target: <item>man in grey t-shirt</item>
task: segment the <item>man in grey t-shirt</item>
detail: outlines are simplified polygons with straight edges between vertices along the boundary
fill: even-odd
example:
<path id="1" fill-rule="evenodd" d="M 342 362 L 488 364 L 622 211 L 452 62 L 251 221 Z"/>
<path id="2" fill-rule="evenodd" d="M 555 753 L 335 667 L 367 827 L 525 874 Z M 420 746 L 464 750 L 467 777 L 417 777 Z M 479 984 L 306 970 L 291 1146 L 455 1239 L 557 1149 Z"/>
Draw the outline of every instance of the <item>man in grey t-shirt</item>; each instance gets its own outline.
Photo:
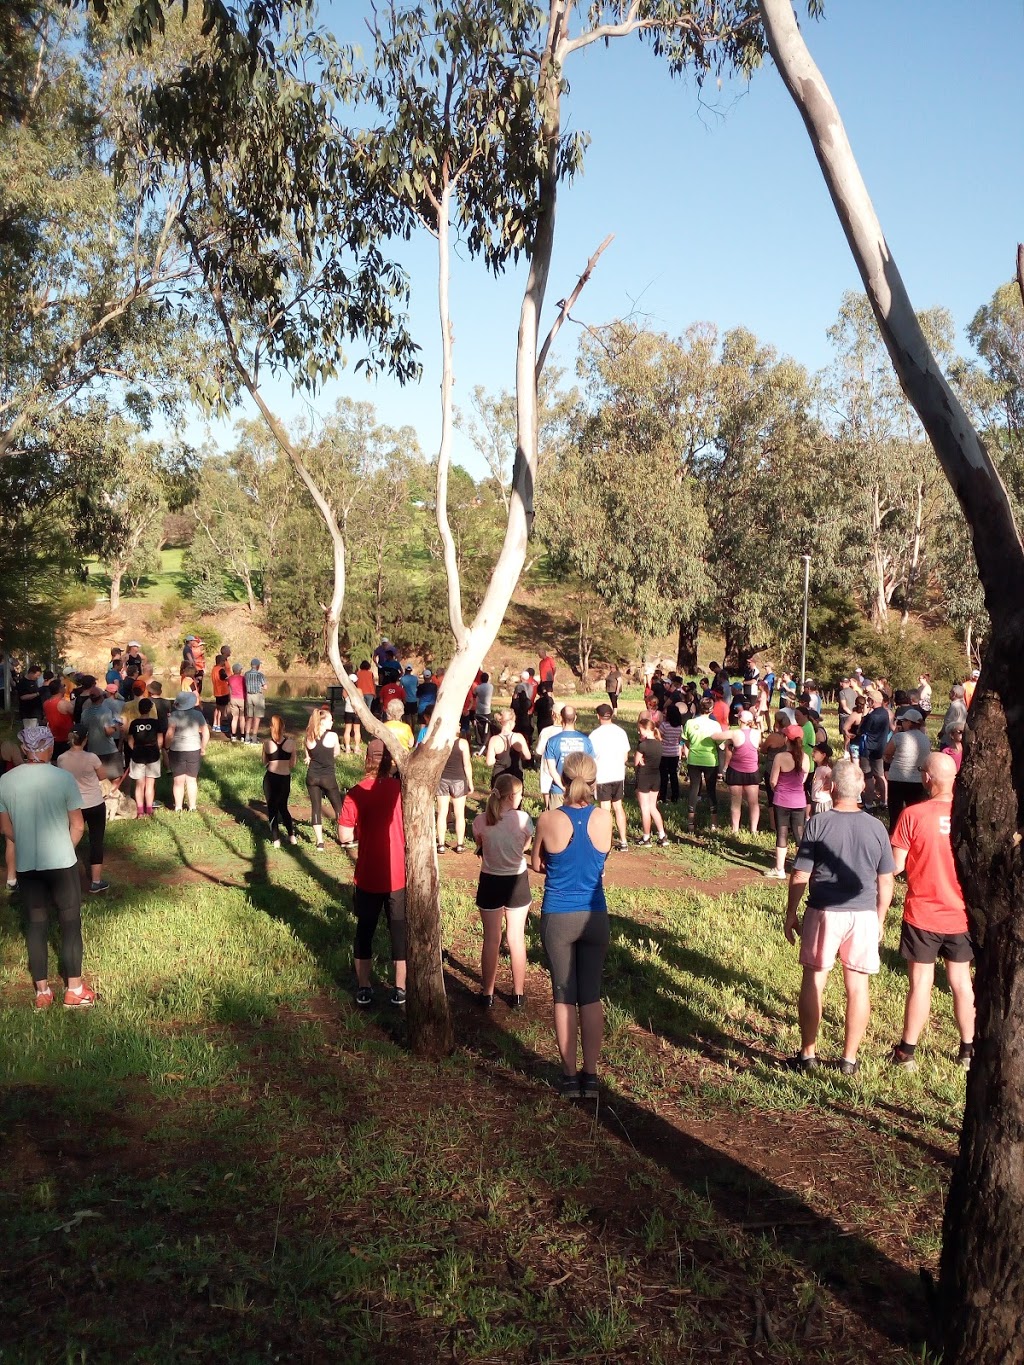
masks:
<path id="1" fill-rule="evenodd" d="M 846 998 L 844 1051 L 838 1066 L 843 1075 L 853 1075 L 857 1069 L 857 1055 L 870 1015 L 868 977 L 880 970 L 878 947 L 893 894 L 894 864 L 887 833 L 881 822 L 857 808 L 865 778 L 857 765 L 845 759 L 833 768 L 834 809 L 813 816 L 807 824 L 790 879 L 784 933 L 791 944 L 800 934 L 800 961 L 803 972 L 798 1008 L 802 1048 L 786 1063 L 795 1069 L 810 1070 L 820 1065 L 815 1046 L 822 1015 L 824 989 L 837 955 L 842 963 Z M 801 925 L 797 912 L 806 889 L 809 902 Z"/>

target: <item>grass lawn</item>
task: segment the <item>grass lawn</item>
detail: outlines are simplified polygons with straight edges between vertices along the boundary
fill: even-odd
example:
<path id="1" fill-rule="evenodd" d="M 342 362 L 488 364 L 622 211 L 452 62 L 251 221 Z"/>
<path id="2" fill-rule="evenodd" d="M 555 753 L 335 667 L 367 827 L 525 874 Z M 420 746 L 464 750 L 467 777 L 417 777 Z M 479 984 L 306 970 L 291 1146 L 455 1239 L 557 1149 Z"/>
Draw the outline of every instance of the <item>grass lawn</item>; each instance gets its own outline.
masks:
<path id="1" fill-rule="evenodd" d="M 785 888 L 762 880 L 771 838 L 717 834 L 611 857 L 607 876 L 613 938 L 606 971 L 606 1089 L 596 1112 L 554 1098 L 555 1053 L 536 914 L 531 919 L 527 1010 L 514 1014 L 503 999 L 485 1016 L 474 1005 L 480 945 L 473 856 L 442 859 L 447 974 L 460 1048 L 440 1066 L 410 1058 L 402 1017 L 380 990 L 373 1010 L 352 1005 L 350 862 L 334 842 L 317 856 L 304 823 L 298 848 L 268 846 L 256 751 L 216 743 L 207 755 L 198 814 L 116 822 L 108 829 L 110 893 L 85 904 L 86 974 L 102 997 L 91 1013 L 33 1013 L 15 901 L 0 908 L 0 1261 L 4 1309 L 0 1361 L 382 1361 L 396 1356 L 425 1361 L 921 1361 L 927 1314 L 917 1268 L 937 1269 L 943 1198 L 964 1096 L 948 993 L 941 988 L 916 1074 L 891 1071 L 885 1057 L 900 1033 L 905 983 L 893 910 L 860 1075 L 789 1075 L 777 1062 L 796 1045 L 797 955 L 780 933 Z M 834 1056 L 841 1041 L 841 985 L 834 982 L 823 1029 L 823 1054 Z M 293 783 L 293 811 L 309 819 L 301 776 Z M 379 936 L 377 969 L 387 980 L 386 938 Z"/>

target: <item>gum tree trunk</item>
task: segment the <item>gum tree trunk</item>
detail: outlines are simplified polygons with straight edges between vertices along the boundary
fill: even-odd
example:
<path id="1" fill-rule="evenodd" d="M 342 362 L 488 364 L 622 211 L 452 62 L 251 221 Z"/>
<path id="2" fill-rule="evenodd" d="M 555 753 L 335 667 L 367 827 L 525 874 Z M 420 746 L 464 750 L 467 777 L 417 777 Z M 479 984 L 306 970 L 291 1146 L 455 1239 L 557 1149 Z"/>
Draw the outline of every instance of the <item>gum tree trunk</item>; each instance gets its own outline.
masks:
<path id="1" fill-rule="evenodd" d="M 676 663 L 677 669 L 688 674 L 697 672 L 699 668 L 698 655 L 699 621 L 696 615 L 683 620 L 679 623 Z"/>
<path id="2" fill-rule="evenodd" d="M 417 1053 L 430 1057 L 443 1057 L 453 1049 L 454 1041 L 443 978 L 439 881 L 434 820 L 434 797 L 446 756 L 441 750 L 420 749 L 413 754 L 403 770 L 403 810 L 406 847 L 407 964 L 410 982 L 416 981 L 419 988 L 408 993 L 406 1007 L 410 1038 Z"/>
<path id="3" fill-rule="evenodd" d="M 801 114 L 901 385 L 917 412 L 969 524 L 992 628 L 966 731 L 964 760 L 954 799 L 953 842 L 971 924 L 979 946 L 976 985 L 979 1010 L 975 1060 L 969 1075 L 961 1145 L 946 1208 L 938 1313 L 946 1365 L 1007 1365 L 1024 1360 L 1024 1255 L 1020 1254 L 1024 1219 L 1024 866 L 1021 841 L 1024 807 L 1024 552 L 1006 491 L 991 460 L 932 355 L 885 239 L 828 87 L 805 47 L 790 0 L 757 0 L 773 57 Z M 1018 272 L 1024 297 L 1024 252 L 1018 252 Z"/>

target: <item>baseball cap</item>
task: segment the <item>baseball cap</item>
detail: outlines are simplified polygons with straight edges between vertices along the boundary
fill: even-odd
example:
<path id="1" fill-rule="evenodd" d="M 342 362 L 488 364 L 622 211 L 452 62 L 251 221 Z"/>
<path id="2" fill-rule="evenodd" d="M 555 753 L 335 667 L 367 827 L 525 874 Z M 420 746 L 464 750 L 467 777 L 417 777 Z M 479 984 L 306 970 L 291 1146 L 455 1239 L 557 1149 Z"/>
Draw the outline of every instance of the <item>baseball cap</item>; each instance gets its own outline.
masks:
<path id="1" fill-rule="evenodd" d="M 431 669 L 425 667 L 423 674 L 424 679 L 433 677 Z"/>
<path id="2" fill-rule="evenodd" d="M 198 699 L 195 693 L 187 690 L 182 690 L 176 696 L 174 702 L 175 708 L 181 710 L 187 710 L 197 705 Z"/>
<path id="3" fill-rule="evenodd" d="M 877 687 L 869 687 L 866 694 L 869 700 L 880 704 L 884 699 L 882 692 Z"/>
<path id="4" fill-rule="evenodd" d="M 980 669 L 974 669 L 971 675 L 973 679 L 978 679 L 980 676 Z"/>
<path id="5" fill-rule="evenodd" d="M 132 640 L 128 642 L 128 648 L 141 648 L 140 643 L 136 640 Z"/>
<path id="6" fill-rule="evenodd" d="M 116 695 L 120 689 L 119 684 L 114 682 L 106 683 L 106 692 L 111 695 Z"/>
<path id="7" fill-rule="evenodd" d="M 250 667 L 256 668 L 261 665 L 261 660 L 258 658 L 252 658 L 250 662 Z"/>
<path id="8" fill-rule="evenodd" d="M 376 738 L 369 741 L 366 751 L 365 760 L 367 766 L 374 764 L 379 765 L 384 755 L 384 743 L 379 739 Z"/>
<path id="9" fill-rule="evenodd" d="M 190 634 L 185 637 L 185 643 L 194 641 L 197 637 Z"/>
<path id="10" fill-rule="evenodd" d="M 923 713 L 918 708 L 910 707 L 901 712 L 899 719 L 916 723 L 920 723 L 924 718 Z"/>
<path id="11" fill-rule="evenodd" d="M 803 738 L 803 728 L 795 723 L 786 727 L 784 734 L 785 739 L 792 741 Z"/>
<path id="12" fill-rule="evenodd" d="M 751 724 L 753 721 L 753 714 L 747 709 L 742 709 L 739 713 L 738 717 L 740 722 L 746 724 Z"/>

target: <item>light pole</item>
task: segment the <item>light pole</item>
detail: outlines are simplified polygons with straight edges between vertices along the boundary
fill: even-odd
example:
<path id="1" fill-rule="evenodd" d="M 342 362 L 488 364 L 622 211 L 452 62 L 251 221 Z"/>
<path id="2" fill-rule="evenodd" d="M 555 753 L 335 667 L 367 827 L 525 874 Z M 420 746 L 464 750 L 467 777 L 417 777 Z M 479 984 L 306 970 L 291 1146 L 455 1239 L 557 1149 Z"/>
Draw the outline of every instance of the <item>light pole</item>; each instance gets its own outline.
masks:
<path id="1" fill-rule="evenodd" d="M 800 683 L 800 690 L 803 691 L 806 681 L 806 663 L 808 620 L 809 574 L 811 557 L 808 553 L 801 556 L 804 572 L 803 599 L 803 614 L 801 660 Z"/>

